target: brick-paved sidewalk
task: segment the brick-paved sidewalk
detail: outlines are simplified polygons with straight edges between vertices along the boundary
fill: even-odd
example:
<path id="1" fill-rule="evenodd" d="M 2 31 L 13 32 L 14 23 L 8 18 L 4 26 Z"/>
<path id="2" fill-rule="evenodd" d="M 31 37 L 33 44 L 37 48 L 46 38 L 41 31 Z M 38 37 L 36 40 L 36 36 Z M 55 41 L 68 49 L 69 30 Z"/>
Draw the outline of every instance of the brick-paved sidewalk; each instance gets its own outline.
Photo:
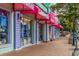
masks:
<path id="1" fill-rule="evenodd" d="M 79 39 L 77 42 L 77 49 L 74 49 L 73 54 L 73 56 L 79 56 Z"/>
<path id="2" fill-rule="evenodd" d="M 72 54 L 73 49 L 74 49 L 71 44 L 68 44 L 68 38 L 66 37 L 67 38 L 62 37 L 64 38 L 54 40 L 54 41 L 49 42 L 45 43 L 43 43 L 33 46 L 25 48 L 21 50 L 15 51 L 8 53 L 2 55 L 4 56 L 71 56 Z"/>

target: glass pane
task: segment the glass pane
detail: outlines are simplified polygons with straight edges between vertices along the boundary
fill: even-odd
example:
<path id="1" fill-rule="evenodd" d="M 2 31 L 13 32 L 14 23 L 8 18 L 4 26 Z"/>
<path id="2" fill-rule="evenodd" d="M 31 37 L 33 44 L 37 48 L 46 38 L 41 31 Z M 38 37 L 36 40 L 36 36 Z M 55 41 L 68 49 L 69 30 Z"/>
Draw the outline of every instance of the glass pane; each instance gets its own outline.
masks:
<path id="1" fill-rule="evenodd" d="M 22 45 L 25 45 L 31 43 L 31 39 L 30 32 L 31 31 L 30 28 L 30 21 L 29 23 L 28 19 L 22 19 L 21 22 L 21 35 Z"/>
<path id="2" fill-rule="evenodd" d="M 0 16 L 0 45 L 5 44 L 9 43 L 8 42 L 7 35 L 7 20 L 6 16 Z"/>

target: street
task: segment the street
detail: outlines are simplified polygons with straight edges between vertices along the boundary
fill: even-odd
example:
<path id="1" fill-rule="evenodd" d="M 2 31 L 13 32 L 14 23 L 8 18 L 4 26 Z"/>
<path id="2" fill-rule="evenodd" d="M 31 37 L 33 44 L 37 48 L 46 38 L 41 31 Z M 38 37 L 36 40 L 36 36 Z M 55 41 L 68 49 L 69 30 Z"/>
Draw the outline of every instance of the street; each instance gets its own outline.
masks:
<path id="1" fill-rule="evenodd" d="M 70 44 L 68 44 L 68 37 L 59 37 L 61 38 L 51 41 L 50 41 L 46 43 L 47 42 L 36 45 L 25 48 L 22 49 L 17 51 L 13 51 L 2 55 L 3 56 L 72 56 L 72 51 L 73 53 L 74 47 Z"/>

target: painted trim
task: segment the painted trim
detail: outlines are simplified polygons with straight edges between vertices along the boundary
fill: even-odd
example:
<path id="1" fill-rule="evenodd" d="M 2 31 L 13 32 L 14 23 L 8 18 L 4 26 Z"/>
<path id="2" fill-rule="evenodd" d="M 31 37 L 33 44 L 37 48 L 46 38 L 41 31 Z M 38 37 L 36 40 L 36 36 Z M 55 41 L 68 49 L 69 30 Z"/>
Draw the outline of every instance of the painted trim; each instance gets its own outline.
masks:
<path id="1" fill-rule="evenodd" d="M 37 39 L 37 19 L 36 22 L 36 44 L 38 40 Z"/>
<path id="2" fill-rule="evenodd" d="M 47 9 L 47 13 L 49 13 L 49 10 L 47 6 L 42 3 L 42 5 L 46 7 Z"/>
<path id="3" fill-rule="evenodd" d="M 37 14 L 35 14 L 35 17 L 36 21 L 35 19 L 36 25 L 36 32 L 35 30 L 36 34 L 36 44 L 37 42 Z"/>
<path id="4" fill-rule="evenodd" d="M 34 4 L 40 8 L 44 13 L 49 14 L 46 12 L 35 3 Z"/>
<path id="5" fill-rule="evenodd" d="M 7 39 L 10 41 L 7 43 L 11 43 L 10 36 L 11 38 L 10 33 L 11 28 L 10 30 L 10 28 L 11 24 L 10 26 L 11 23 L 10 14 L 9 12 L 8 21 L 8 25 L 7 23 L 8 29 L 8 33 L 6 34 L 8 34 L 7 38 L 8 37 Z"/>
<path id="6" fill-rule="evenodd" d="M 15 11 L 14 14 L 14 49 L 16 49 L 16 42 L 15 44 L 16 40 L 16 24 L 15 15 Z"/>

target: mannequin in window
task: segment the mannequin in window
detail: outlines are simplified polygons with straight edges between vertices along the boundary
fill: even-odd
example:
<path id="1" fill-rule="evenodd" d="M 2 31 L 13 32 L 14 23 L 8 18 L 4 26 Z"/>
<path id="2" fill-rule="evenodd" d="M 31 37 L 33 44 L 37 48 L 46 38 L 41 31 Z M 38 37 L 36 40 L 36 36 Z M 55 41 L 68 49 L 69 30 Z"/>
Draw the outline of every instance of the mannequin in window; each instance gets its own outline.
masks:
<path id="1" fill-rule="evenodd" d="M 1 44 L 6 44 L 6 40 L 5 37 L 6 39 L 6 34 L 5 34 L 3 29 L 1 25 L 0 28 L 0 38 Z"/>
<path id="2" fill-rule="evenodd" d="M 0 32 L 4 31 L 2 30 L 2 26 L 0 26 Z"/>

